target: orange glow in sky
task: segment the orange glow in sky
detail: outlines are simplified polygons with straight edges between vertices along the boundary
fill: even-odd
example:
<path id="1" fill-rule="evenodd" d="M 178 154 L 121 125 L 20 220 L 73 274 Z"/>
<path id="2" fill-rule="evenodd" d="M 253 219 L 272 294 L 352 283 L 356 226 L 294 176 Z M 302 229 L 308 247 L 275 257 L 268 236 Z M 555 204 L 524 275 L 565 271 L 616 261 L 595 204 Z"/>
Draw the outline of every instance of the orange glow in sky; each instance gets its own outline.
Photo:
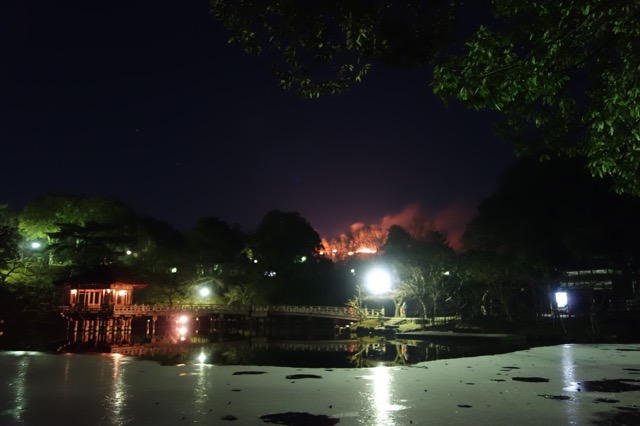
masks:
<path id="1" fill-rule="evenodd" d="M 462 250 L 460 240 L 467 222 L 471 219 L 469 211 L 462 206 L 454 205 L 432 217 L 427 217 L 418 205 L 409 205 L 399 213 L 383 217 L 379 224 L 366 224 L 361 222 L 352 224 L 347 232 L 335 238 L 322 238 L 325 255 L 335 261 L 344 261 L 353 255 L 368 256 L 378 254 L 386 242 L 389 228 L 394 225 L 399 225 L 415 238 L 423 238 L 433 231 L 441 232 L 447 237 L 452 248 L 457 251 Z"/>

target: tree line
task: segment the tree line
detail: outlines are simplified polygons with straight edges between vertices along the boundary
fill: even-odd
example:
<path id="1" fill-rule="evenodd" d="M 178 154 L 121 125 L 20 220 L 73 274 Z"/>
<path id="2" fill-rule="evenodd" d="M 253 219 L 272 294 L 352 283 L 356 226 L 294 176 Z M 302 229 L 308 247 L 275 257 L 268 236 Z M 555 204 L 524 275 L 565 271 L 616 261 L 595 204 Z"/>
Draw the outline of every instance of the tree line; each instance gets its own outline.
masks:
<path id="1" fill-rule="evenodd" d="M 405 300 L 413 304 L 413 311 L 434 319 L 438 316 L 454 315 L 466 318 L 495 317 L 510 322 L 540 319 L 542 315 L 557 311 L 554 294 L 568 271 L 604 269 L 619 271 L 620 279 L 628 284 L 621 298 L 640 300 L 637 284 L 640 267 L 640 224 L 637 220 L 640 210 L 640 199 L 629 195 L 618 195 L 611 190 L 611 182 L 592 178 L 578 159 L 556 160 L 542 163 L 534 159 L 526 159 L 519 162 L 504 173 L 495 192 L 478 206 L 476 215 L 467 225 L 462 238 L 464 250 L 458 254 L 449 247 L 445 236 L 434 230 L 417 237 L 401 227 L 391 226 L 380 260 L 391 267 L 397 286 L 393 295 L 396 308 Z M 595 286 L 588 286 L 584 290 L 594 296 Z M 608 298 L 621 297 L 608 292 Z"/>
<path id="2" fill-rule="evenodd" d="M 323 248 L 320 236 L 299 213 L 274 210 L 264 215 L 254 232 L 246 232 L 214 216 L 201 218 L 192 228 L 181 231 L 158 219 L 137 215 L 123 203 L 112 198 L 51 195 L 35 199 L 17 213 L 4 204 L 0 209 L 0 287 L 4 307 L 58 303 L 54 283 L 101 264 L 125 266 L 150 286 L 136 295 L 139 303 L 188 303 L 345 305 L 351 298 L 352 305 L 383 303 L 362 293 L 365 271 L 381 265 L 392 275 L 393 291 L 388 295 L 397 306 L 408 301 L 411 314 L 430 318 L 453 315 L 471 319 L 490 315 L 509 321 L 531 320 L 550 310 L 559 274 L 564 270 L 605 267 L 622 271 L 629 280 L 637 281 L 640 229 L 640 199 L 613 193 L 604 180 L 594 180 L 576 160 L 560 160 L 545 163 L 525 159 L 505 172 L 495 193 L 482 202 L 463 236 L 464 251 L 454 252 L 444 234 L 427 227 L 389 227 L 379 252 L 333 257 Z M 197 290 L 207 287 L 213 294 L 202 300 Z"/>
<path id="3" fill-rule="evenodd" d="M 347 295 L 343 286 L 339 286 L 333 262 L 319 255 L 320 237 L 307 221 L 295 212 L 271 211 L 264 216 L 254 232 L 248 233 L 216 217 L 203 217 L 191 228 L 183 231 L 152 217 L 139 216 L 121 201 L 112 198 L 48 195 L 29 202 L 22 211 L 14 212 L 6 205 L 0 207 L 0 286 L 5 307 L 17 300 L 26 305 L 53 303 L 57 300 L 55 283 L 102 264 L 125 267 L 143 282 L 152 284 L 136 296 L 140 303 L 193 303 L 268 304 L 277 303 L 342 304 Z M 197 291 L 205 287 L 213 294 L 205 300 Z"/>

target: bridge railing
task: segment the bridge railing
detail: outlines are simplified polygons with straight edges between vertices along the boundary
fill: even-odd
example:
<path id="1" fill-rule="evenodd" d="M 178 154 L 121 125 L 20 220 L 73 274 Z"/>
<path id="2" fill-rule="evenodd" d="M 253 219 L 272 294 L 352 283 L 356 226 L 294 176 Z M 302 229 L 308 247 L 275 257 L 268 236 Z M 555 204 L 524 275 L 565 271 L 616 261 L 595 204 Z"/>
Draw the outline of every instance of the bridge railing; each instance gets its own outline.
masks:
<path id="1" fill-rule="evenodd" d="M 250 315 L 253 313 L 274 314 L 292 314 L 318 316 L 341 317 L 348 317 L 356 319 L 358 315 L 353 309 L 348 307 L 322 306 L 282 305 L 258 306 L 236 306 L 216 304 L 175 304 L 171 305 L 145 304 L 136 304 L 125 306 L 115 306 L 111 309 L 114 315 L 147 315 L 156 313 L 161 314 L 186 312 L 205 313 L 216 313 L 243 314 Z M 84 309 L 76 307 L 65 307 L 64 312 L 92 312 L 92 309 Z M 366 315 L 370 317 L 376 317 L 381 315 L 380 310 L 374 309 L 364 309 Z M 107 312 L 101 309 L 100 312 Z"/>
<path id="2" fill-rule="evenodd" d="M 135 305 L 114 307 L 114 313 L 119 314 L 137 314 L 159 312 L 207 311 L 212 311 L 224 313 L 227 312 L 249 312 L 252 308 L 244 306 L 235 306 L 212 304 L 177 304 L 169 305 L 147 304 L 137 304 Z"/>
<path id="3" fill-rule="evenodd" d="M 312 306 L 290 305 L 248 306 L 237 306 L 210 304 L 187 304 L 165 305 L 156 305 L 147 304 L 141 305 L 120 306 L 114 307 L 113 313 L 119 315 L 138 315 L 157 312 L 157 313 L 176 312 L 204 312 L 227 313 L 242 313 L 249 314 L 253 313 L 280 314 L 317 315 L 332 316 L 351 317 L 356 318 L 357 314 L 352 308 L 341 306 Z M 365 311 L 368 316 L 380 316 L 380 309 L 366 309 Z"/>

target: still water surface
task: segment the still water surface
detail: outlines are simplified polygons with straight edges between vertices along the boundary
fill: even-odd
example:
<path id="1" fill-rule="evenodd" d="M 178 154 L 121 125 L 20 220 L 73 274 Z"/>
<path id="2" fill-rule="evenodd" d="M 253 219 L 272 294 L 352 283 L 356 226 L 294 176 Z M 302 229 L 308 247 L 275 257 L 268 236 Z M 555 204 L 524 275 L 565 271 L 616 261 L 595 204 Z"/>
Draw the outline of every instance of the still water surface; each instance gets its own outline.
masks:
<path id="1" fill-rule="evenodd" d="M 125 355 L 132 355 L 170 365 L 186 363 L 199 363 L 221 365 L 253 365 L 307 368 L 360 368 L 365 367 L 410 365 L 425 361 L 507 353 L 526 348 L 524 344 L 503 344 L 496 342 L 466 344 L 459 342 L 438 342 L 415 340 L 389 340 L 382 337 L 351 338 L 345 339 L 338 336 L 334 339 L 326 340 L 284 340 L 265 337 L 255 337 L 224 341 L 212 342 L 202 338 L 180 343 L 147 343 L 94 348 L 85 345 L 80 348 L 82 352 L 90 352 L 117 353 Z M 62 352 L 73 352 L 72 348 L 65 348 Z"/>
<path id="2" fill-rule="evenodd" d="M 292 329 L 280 328 L 277 332 L 260 334 L 240 332 L 226 335 L 191 329 L 185 335 L 175 332 L 181 327 L 161 327 L 152 336 L 143 324 L 133 328 L 130 334 L 101 336 L 79 333 L 71 334 L 62 330 L 54 338 L 50 332 L 39 337 L 42 347 L 51 348 L 46 352 L 65 353 L 89 353 L 102 354 L 109 353 L 134 356 L 168 365 L 198 363 L 220 365 L 252 365 L 307 368 L 351 368 L 410 365 L 426 361 L 507 353 L 527 348 L 525 343 L 503 342 L 492 340 L 486 342 L 457 340 L 451 341 L 406 340 L 373 336 L 359 337 L 349 333 L 336 333 L 332 327 Z M 19 338 L 8 345 L 0 335 L 0 350 L 22 350 L 31 348 L 20 344 Z"/>

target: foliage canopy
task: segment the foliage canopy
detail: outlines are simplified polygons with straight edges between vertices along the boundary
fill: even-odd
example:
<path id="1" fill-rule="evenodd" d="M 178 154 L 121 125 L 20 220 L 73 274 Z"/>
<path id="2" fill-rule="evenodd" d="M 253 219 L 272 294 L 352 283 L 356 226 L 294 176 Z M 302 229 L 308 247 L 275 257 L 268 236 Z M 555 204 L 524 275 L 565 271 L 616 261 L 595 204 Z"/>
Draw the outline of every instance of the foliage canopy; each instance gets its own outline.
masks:
<path id="1" fill-rule="evenodd" d="M 413 67 L 425 64 L 434 65 L 433 89 L 445 102 L 453 98 L 476 110 L 485 109 L 502 112 L 501 134 L 514 143 L 518 153 L 544 159 L 557 156 L 582 157 L 593 176 L 612 176 L 616 191 L 640 195 L 640 40 L 640 2 L 620 0 L 585 0 L 579 1 L 535 0 L 528 2 L 516 0 L 496 0 L 484 3 L 494 17 L 473 19 L 480 26 L 468 36 L 469 28 L 454 28 L 455 22 L 468 20 L 474 8 L 454 1 L 401 1 L 397 0 L 353 1 L 329 0 L 308 2 L 271 0 L 211 0 L 213 13 L 231 33 L 230 42 L 240 44 L 248 53 L 275 52 L 275 71 L 282 87 L 296 90 L 304 97 L 316 97 L 324 93 L 338 93 L 361 81 L 374 63 Z"/>
<path id="2" fill-rule="evenodd" d="M 445 98 L 454 97 L 473 109 L 492 109 L 504 113 L 502 129 L 507 138 L 515 141 L 517 152 L 545 158 L 556 155 L 586 158 L 591 173 L 600 177 L 612 175 L 617 191 L 640 195 L 640 54 L 640 2 L 591 0 L 575 1 L 543 1 L 494 0 L 495 22 L 481 26 L 466 43 L 463 52 L 449 56 L 434 68 L 434 91 Z"/>
<path id="3" fill-rule="evenodd" d="M 433 56 L 448 37 L 454 7 L 453 2 L 446 0 L 434 0 L 426 2 L 421 0 L 396 1 L 392 0 L 319 0 L 313 1 L 283 0 L 211 0 L 212 12 L 230 32 L 229 42 L 238 44 L 249 54 L 268 53 L 274 60 L 274 70 L 282 88 L 296 90 L 301 96 L 313 98 L 323 93 L 340 93 L 363 79 L 375 61 L 403 67 L 421 64 Z"/>

